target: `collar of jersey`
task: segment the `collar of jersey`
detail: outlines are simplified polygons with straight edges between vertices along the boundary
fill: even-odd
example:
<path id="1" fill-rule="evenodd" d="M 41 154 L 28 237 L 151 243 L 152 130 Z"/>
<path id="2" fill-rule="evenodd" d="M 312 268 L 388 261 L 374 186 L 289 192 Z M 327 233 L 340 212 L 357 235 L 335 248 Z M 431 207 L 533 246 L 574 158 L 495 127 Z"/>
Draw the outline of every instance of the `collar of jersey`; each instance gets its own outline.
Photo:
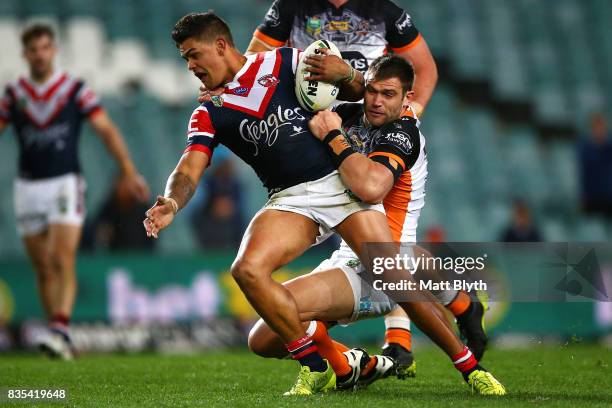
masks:
<path id="1" fill-rule="evenodd" d="M 257 57 L 257 54 L 253 54 L 246 57 L 247 59 L 245 63 L 235 75 L 230 82 L 226 83 L 224 87 L 229 90 L 242 86 L 239 81 L 239 78 L 246 73 L 249 68 L 255 61 Z"/>
<path id="2" fill-rule="evenodd" d="M 43 83 L 35 82 L 30 75 L 24 76 L 24 80 L 35 90 L 38 95 L 43 94 L 61 78 L 64 76 L 65 72 L 58 69 L 59 70 L 54 70 L 54 72 L 48 80 Z"/>

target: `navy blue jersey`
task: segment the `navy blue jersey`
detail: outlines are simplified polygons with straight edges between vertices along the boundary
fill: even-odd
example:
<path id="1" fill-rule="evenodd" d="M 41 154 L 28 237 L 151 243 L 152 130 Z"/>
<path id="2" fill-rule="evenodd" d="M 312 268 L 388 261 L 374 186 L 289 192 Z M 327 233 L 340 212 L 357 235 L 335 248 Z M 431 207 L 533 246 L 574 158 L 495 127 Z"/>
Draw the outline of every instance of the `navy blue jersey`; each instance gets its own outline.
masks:
<path id="1" fill-rule="evenodd" d="M 226 146 L 253 168 L 270 194 L 297 184 L 321 178 L 333 171 L 334 167 L 326 147 L 315 138 L 308 129 L 308 120 L 314 115 L 300 106 L 295 95 L 295 72 L 300 51 L 292 48 L 281 48 L 276 50 L 251 56 L 230 84 L 226 84 L 226 92 L 195 109 L 190 119 L 186 151 L 199 150 L 212 157 L 214 148 L 220 143 Z"/>
<path id="2" fill-rule="evenodd" d="M 0 100 L 0 121 L 13 123 L 18 138 L 19 152 L 19 176 L 28 179 L 40 179 L 54 177 L 70 173 L 80 173 L 78 157 L 78 141 L 83 120 L 101 111 L 97 95 L 80 80 L 60 71 L 44 84 L 37 84 L 24 77 L 18 79 L 8 84 L 4 94 Z"/>

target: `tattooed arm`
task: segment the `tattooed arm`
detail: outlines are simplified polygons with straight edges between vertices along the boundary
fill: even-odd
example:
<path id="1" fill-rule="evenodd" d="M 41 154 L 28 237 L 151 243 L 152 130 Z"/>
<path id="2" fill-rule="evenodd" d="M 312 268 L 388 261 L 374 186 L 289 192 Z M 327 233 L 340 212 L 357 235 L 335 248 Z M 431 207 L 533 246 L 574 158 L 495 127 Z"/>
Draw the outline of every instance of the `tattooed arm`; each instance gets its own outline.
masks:
<path id="1" fill-rule="evenodd" d="M 147 236 L 157 238 L 160 231 L 165 228 L 173 221 L 174 217 L 179 210 L 185 207 L 193 195 L 200 179 L 209 161 L 208 155 L 199 151 L 195 150 L 184 153 L 177 166 L 168 179 L 164 196 L 158 196 L 156 202 L 146 213 L 146 218 L 144 224 L 146 230 Z"/>

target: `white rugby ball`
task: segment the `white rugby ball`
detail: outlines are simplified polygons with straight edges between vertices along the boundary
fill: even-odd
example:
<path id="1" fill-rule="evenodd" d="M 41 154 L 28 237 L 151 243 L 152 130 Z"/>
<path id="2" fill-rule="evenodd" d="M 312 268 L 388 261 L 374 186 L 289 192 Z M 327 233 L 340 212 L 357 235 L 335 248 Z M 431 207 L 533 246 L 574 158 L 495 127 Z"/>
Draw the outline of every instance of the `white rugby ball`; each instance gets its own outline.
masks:
<path id="1" fill-rule="evenodd" d="M 317 111 L 326 109 L 335 101 L 339 91 L 339 87 L 333 84 L 321 81 L 308 81 L 303 79 L 311 74 L 306 70 L 308 65 L 304 62 L 305 58 L 310 55 L 320 54 L 319 49 L 324 48 L 330 50 L 330 54 L 335 55 L 342 58 L 339 50 L 336 45 L 329 41 L 323 40 L 317 40 L 311 44 L 302 52 L 298 62 L 295 81 L 295 88 L 296 96 L 301 106 L 308 111 Z"/>

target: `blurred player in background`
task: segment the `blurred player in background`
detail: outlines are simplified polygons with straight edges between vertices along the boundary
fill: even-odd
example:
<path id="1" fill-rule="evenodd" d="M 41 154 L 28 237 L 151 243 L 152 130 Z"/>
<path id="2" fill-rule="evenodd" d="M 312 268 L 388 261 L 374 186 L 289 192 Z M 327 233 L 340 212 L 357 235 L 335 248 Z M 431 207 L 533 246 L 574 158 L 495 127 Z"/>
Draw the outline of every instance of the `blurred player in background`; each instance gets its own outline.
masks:
<path id="1" fill-rule="evenodd" d="M 102 108 L 95 93 L 81 80 L 53 66 L 57 50 L 54 32 L 50 26 L 35 23 L 22 33 L 23 54 L 29 68 L 29 76 L 23 76 L 8 84 L 0 102 L 0 133 L 11 122 L 18 138 L 19 152 L 19 171 L 15 184 L 14 199 L 18 230 L 35 270 L 41 302 L 49 321 L 49 332 L 40 339 L 40 347 L 51 356 L 72 359 L 75 350 L 69 332 L 69 325 L 77 290 L 75 263 L 85 214 L 84 201 L 85 186 L 78 158 L 78 142 L 83 121 L 87 120 L 103 141 L 120 167 L 126 186 L 133 195 L 144 202 L 149 196 L 148 187 L 132 163 L 126 146 L 118 130 Z"/>
<path id="2" fill-rule="evenodd" d="M 314 41 L 320 39 L 332 41 L 341 51 L 343 59 L 349 62 L 353 68 L 365 73 L 373 60 L 389 51 L 412 64 L 414 73 L 413 98 L 406 105 L 405 115 L 420 117 L 433 93 L 438 77 L 435 61 L 423 36 L 417 29 L 408 13 L 389 0 L 337 0 L 306 2 L 296 2 L 285 0 L 275 0 L 264 19 L 255 31 L 246 54 L 264 51 L 287 44 L 293 47 L 304 49 Z M 385 317 L 385 343 L 383 347 L 383 354 L 394 358 L 407 376 L 414 376 L 416 372 L 412 351 L 410 321 L 402 309 L 398 307 Z M 466 324 L 467 316 L 471 322 L 482 322 L 485 308 L 475 296 L 472 306 L 468 294 L 462 293 L 451 299 L 443 298 L 443 302 L 452 312 L 454 316 L 462 315 L 461 331 L 478 358 L 482 357 L 487 340 L 483 325 Z M 392 206 L 402 214 L 402 218 L 395 220 L 396 224 L 403 220 L 414 229 L 414 235 L 401 237 L 412 242 L 416 240 L 416 227 L 423 198 L 418 199 L 414 196 L 390 199 L 384 205 L 388 212 Z M 318 69 L 311 70 L 313 80 L 327 80 L 324 58 L 322 64 Z"/>
<path id="3" fill-rule="evenodd" d="M 388 208 L 386 215 L 395 241 L 416 242 L 416 220 L 424 203 L 424 192 L 427 173 L 427 162 L 424 137 L 420 132 L 415 118 L 405 116 L 400 118 L 405 97 L 410 100 L 414 95 L 411 89 L 414 76 L 410 63 L 396 56 L 384 56 L 374 60 L 367 74 L 366 90 L 363 104 L 342 104 L 334 108 L 336 112 L 320 111 L 309 123 L 314 135 L 322 142 L 330 131 L 343 129 L 349 142 L 361 155 L 352 155 L 339 170 L 344 183 L 358 196 L 366 201 L 383 200 Z M 295 298 L 302 321 L 307 323 L 307 333 L 313 337 L 323 356 L 329 360 L 337 375 L 339 388 L 350 388 L 357 382 L 367 384 L 396 372 L 399 378 L 404 374 L 394 360 L 384 356 L 368 356 L 360 349 L 349 350 L 340 344 L 332 342 L 327 333 L 326 325 L 313 319 L 333 323 L 337 321 L 344 323 L 384 315 L 398 306 L 381 290 L 375 290 L 358 258 L 343 240 L 339 249 L 310 274 L 293 279 L 285 284 Z M 480 393 L 497 395 L 505 393 L 504 387 L 478 364 L 467 348 L 466 353 L 453 357 L 456 366 L 462 373 L 465 380 Z M 282 345 L 277 336 L 260 320 L 249 334 L 249 347 L 262 356 L 283 357 Z M 455 299 L 458 295 L 457 291 L 446 290 L 436 294 L 438 299 Z M 409 210 L 403 203 L 411 196 L 417 210 Z"/>
<path id="4" fill-rule="evenodd" d="M 312 245 L 336 230 L 368 266 L 369 261 L 361 245 L 370 242 L 388 243 L 394 242 L 380 205 L 361 201 L 347 190 L 336 170 L 344 160 L 356 155 L 351 146 L 341 141 L 339 145 L 320 143 L 309 134 L 308 121 L 313 115 L 300 107 L 295 94 L 295 74 L 299 53 L 298 49 L 286 48 L 245 57 L 235 48 L 229 27 L 211 12 L 186 14 L 175 26 L 172 36 L 189 69 L 210 89 L 224 87 L 224 92 L 195 109 L 189 122 L 187 148 L 167 182 L 165 196 L 159 196 L 144 220 L 147 235 L 155 237 L 171 223 L 179 210 L 184 207 L 193 195 L 198 182 L 211 159 L 215 147 L 222 143 L 254 168 L 270 195 L 270 200 L 251 222 L 245 234 L 232 269 L 233 276 L 255 310 L 283 340 L 287 349 L 302 366 L 295 385 L 286 395 L 309 395 L 336 387 L 336 376 L 329 364 L 322 359 L 312 338 L 307 335 L 300 321 L 295 300 L 289 291 L 271 278 L 272 272 L 299 256 Z M 470 369 L 475 360 L 430 302 L 408 301 L 401 304 L 423 331 L 451 357 L 463 353 Z M 341 82 L 341 93 L 350 100 L 358 100 L 363 94 L 363 77 L 360 73 L 346 82 L 348 66 L 335 57 L 346 69 L 332 82 Z M 409 274 L 392 270 L 386 275 L 395 282 L 400 276 L 410 278 Z M 415 295 L 431 300 L 430 293 L 416 290 Z M 331 142 L 336 139 L 336 130 L 328 136 Z"/>

